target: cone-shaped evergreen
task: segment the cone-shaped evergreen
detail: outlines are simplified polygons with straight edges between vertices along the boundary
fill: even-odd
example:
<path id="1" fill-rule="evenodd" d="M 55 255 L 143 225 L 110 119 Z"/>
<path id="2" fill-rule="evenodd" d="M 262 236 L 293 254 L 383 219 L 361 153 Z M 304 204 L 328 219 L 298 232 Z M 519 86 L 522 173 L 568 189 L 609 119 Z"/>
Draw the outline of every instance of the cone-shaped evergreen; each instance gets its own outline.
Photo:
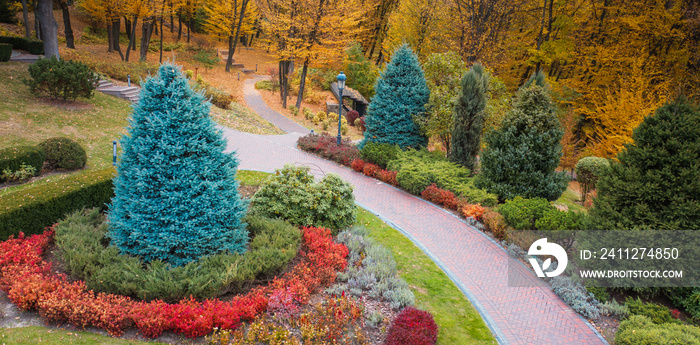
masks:
<path id="1" fill-rule="evenodd" d="M 488 81 L 488 75 L 481 64 L 475 64 L 464 76 L 461 81 L 462 91 L 455 106 L 453 117 L 453 126 L 451 140 L 451 146 L 450 159 L 454 162 L 474 171 L 476 161 L 476 157 L 479 151 L 481 142 L 481 136 L 485 114 L 484 111 L 487 103 Z"/>
<path id="2" fill-rule="evenodd" d="M 365 142 L 385 143 L 396 145 L 402 148 L 426 146 L 428 141 L 426 137 L 420 134 L 418 125 L 414 121 L 413 116 L 423 116 L 427 104 L 431 95 L 417 57 L 409 47 L 405 44 L 395 51 L 390 61 L 378 80 L 375 89 L 375 94 L 368 108 L 368 114 L 365 118 L 366 133 L 360 147 L 364 146 Z"/>
<path id="3" fill-rule="evenodd" d="M 481 171 L 476 182 L 477 186 L 498 195 L 500 200 L 512 199 L 516 196 L 527 198 L 540 197 L 555 201 L 567 187 L 568 177 L 562 172 L 555 172 L 562 155 L 562 148 L 560 144 L 563 133 L 560 123 L 556 116 L 551 98 L 543 83 L 544 76 L 534 78 L 535 83 L 530 82 L 521 88 L 513 108 L 505 117 L 500 129 L 492 132 L 485 138 L 487 146 L 481 156 Z"/>
<path id="4" fill-rule="evenodd" d="M 617 156 L 618 162 L 612 162 L 611 167 L 600 175 L 597 185 L 597 194 L 591 214 L 597 229 L 661 229 L 696 230 L 700 228 L 700 111 L 685 100 L 677 100 L 659 108 L 653 116 L 648 116 L 633 132 L 633 143 L 627 145 Z"/>
<path id="5" fill-rule="evenodd" d="M 123 253 L 139 256 L 145 261 L 161 260 L 178 266 L 221 251 L 244 253 L 249 236 L 242 221 L 247 204 L 240 199 L 235 178 L 238 164 L 232 154 L 224 153 L 226 142 L 209 116 L 210 105 L 201 93 L 194 92 L 178 68 L 170 64 L 161 65 L 156 77 L 148 78 L 141 91 L 139 103 L 135 106 L 130 122 L 129 133 L 120 140 L 123 151 L 114 181 L 115 193 L 109 213 L 111 243 Z"/>

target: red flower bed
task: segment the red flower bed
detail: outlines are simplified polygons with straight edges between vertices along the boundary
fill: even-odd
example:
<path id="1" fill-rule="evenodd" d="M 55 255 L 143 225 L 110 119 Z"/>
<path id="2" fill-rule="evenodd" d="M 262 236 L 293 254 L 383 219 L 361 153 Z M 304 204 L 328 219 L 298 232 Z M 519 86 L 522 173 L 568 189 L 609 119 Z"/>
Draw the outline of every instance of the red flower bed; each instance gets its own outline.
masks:
<path id="1" fill-rule="evenodd" d="M 344 245 L 334 243 L 327 228 L 303 228 L 303 243 L 300 263 L 282 276 L 275 278 L 271 284 L 254 289 L 246 295 L 237 296 L 228 302 L 213 300 L 197 301 L 191 298 L 172 305 L 159 300 L 148 302 L 134 301 L 127 297 L 101 293 L 97 294 L 87 289 L 82 281 L 68 283 L 64 275 L 51 275 L 50 264 L 43 261 L 42 254 L 53 238 L 54 233 L 51 228 L 42 234 L 26 237 L 21 233 L 18 239 L 11 238 L 0 244 L 0 288 L 7 292 L 10 299 L 23 310 L 38 309 L 41 315 L 54 322 L 68 322 L 79 327 L 93 326 L 104 329 L 114 336 L 122 335 L 125 329 L 134 326 L 145 336 L 153 338 L 168 330 L 190 337 L 199 337 L 211 332 L 213 328 L 230 329 L 236 328 L 243 321 L 251 321 L 259 314 L 267 309 L 270 296 L 284 294 L 292 298 L 295 303 L 306 303 L 310 295 L 324 285 L 333 282 L 338 271 L 345 269 L 348 250 Z"/>
<path id="2" fill-rule="evenodd" d="M 298 139 L 297 144 L 300 149 L 319 155 L 323 158 L 331 160 L 342 165 L 348 166 L 356 159 L 360 159 L 360 152 L 347 138 L 342 140 L 339 146 L 337 143 L 337 138 L 329 135 L 321 134 L 309 134 Z"/>

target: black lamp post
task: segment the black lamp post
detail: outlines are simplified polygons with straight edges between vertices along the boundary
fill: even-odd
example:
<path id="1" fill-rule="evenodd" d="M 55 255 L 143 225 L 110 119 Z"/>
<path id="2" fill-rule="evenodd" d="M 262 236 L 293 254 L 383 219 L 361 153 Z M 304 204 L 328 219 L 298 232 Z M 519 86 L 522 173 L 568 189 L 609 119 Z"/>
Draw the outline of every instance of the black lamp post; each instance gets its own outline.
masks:
<path id="1" fill-rule="evenodd" d="M 345 83 L 345 82 L 347 78 L 343 72 L 341 71 L 339 75 L 337 77 L 337 81 L 339 93 L 339 102 L 338 123 L 338 127 L 337 144 L 340 145 L 341 139 L 341 124 L 343 96 L 343 91 Z"/>

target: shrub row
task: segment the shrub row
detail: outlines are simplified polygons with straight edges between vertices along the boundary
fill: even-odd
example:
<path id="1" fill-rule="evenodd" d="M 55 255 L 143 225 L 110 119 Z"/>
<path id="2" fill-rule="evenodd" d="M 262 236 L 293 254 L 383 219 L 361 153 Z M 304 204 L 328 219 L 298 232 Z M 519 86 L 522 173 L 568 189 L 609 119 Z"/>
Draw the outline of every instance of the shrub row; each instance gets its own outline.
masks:
<path id="1" fill-rule="evenodd" d="M 0 238 L 4 238 L 22 231 L 28 234 L 34 234 L 41 233 L 45 227 L 54 223 L 68 213 L 84 208 L 98 207 L 103 208 L 110 202 L 113 195 L 113 189 L 112 178 L 116 172 L 112 167 L 100 170 L 83 172 L 50 182 L 41 184 L 4 194 L 0 196 Z"/>
<path id="2" fill-rule="evenodd" d="M 135 302 L 127 297 L 95 293 L 87 289 L 82 281 L 68 283 L 64 276 L 51 275 L 50 265 L 40 258 L 53 237 L 53 229 L 25 238 L 24 234 L 0 243 L 0 288 L 7 292 L 10 299 L 22 309 L 38 309 L 41 315 L 53 322 L 69 322 L 79 327 L 95 326 L 104 329 L 114 336 L 121 336 L 128 327 L 135 326 L 145 336 L 153 338 L 168 330 L 193 338 L 205 335 L 215 327 L 226 329 L 236 328 L 241 320 L 250 321 L 267 308 L 270 295 L 280 291 L 289 294 L 296 303 L 307 303 L 309 296 L 321 286 L 333 282 L 337 271 L 345 269 L 348 251 L 344 245 L 334 243 L 328 229 L 303 228 L 302 261 L 280 278 L 276 278 L 267 286 L 255 288 L 246 295 L 234 297 L 231 301 L 207 300 L 199 302 L 191 298 L 172 305 L 156 299 L 150 302 Z"/>
<path id="3" fill-rule="evenodd" d="M 677 344 L 700 345 L 700 328 L 690 325 L 671 324 L 667 323 L 663 324 L 655 324 L 648 317 L 641 315 L 634 315 L 621 323 L 615 335 L 615 345 L 656 345 Z"/>
<path id="4" fill-rule="evenodd" d="M 146 265 L 138 257 L 120 255 L 116 247 L 104 245 L 109 242 L 107 235 L 107 225 L 98 209 L 74 212 L 55 226 L 57 247 L 61 250 L 66 267 L 72 278 L 85 281 L 87 288 L 97 292 L 113 293 L 137 299 L 146 300 L 160 299 L 166 302 L 175 302 L 192 295 L 195 299 L 213 298 L 232 291 L 239 291 L 246 282 L 251 282 L 255 279 L 264 279 L 271 278 L 282 269 L 297 253 L 301 238 L 301 234 L 297 228 L 281 220 L 275 220 L 249 215 L 246 220 L 252 239 L 248 250 L 244 255 L 221 253 L 207 257 L 180 267 L 171 267 L 157 260 Z M 223 266 L 231 269 L 222 270 Z"/>
<path id="5" fill-rule="evenodd" d="M 310 134 L 298 139 L 297 143 L 299 148 L 305 151 L 310 152 L 343 165 L 349 166 L 353 160 L 360 158 L 360 151 L 346 139 L 342 140 L 340 145 L 337 145 L 337 138 L 328 135 L 316 134 Z"/>
<path id="6" fill-rule="evenodd" d="M 75 141 L 68 138 L 55 137 L 47 139 L 41 142 L 36 146 L 25 146 L 13 147 L 0 150 L 0 172 L 6 171 L 15 172 L 20 170 L 25 166 L 32 167 L 34 176 L 39 175 L 45 162 L 52 168 L 69 169 L 69 170 L 83 168 L 87 161 L 87 156 L 85 150 Z M 4 179 L 0 175 L 0 183 Z"/>
<path id="7" fill-rule="evenodd" d="M 367 176 L 376 178 L 386 183 L 394 186 L 398 186 L 396 179 L 397 172 L 381 169 L 381 167 L 377 165 L 364 161 L 360 159 L 354 159 L 350 165 L 352 169 Z"/>
<path id="8" fill-rule="evenodd" d="M 18 37 L 0 36 L 0 43 L 3 43 L 12 45 L 12 49 L 28 51 L 31 54 L 36 55 L 40 55 L 44 53 L 44 46 L 43 41 L 31 39 L 27 39 L 23 37 Z"/>
<path id="9" fill-rule="evenodd" d="M 366 228 L 356 227 L 344 231 L 338 234 L 337 241 L 346 245 L 349 251 L 348 266 L 346 271 L 338 273 L 337 278 L 340 283 L 326 290 L 328 292 L 335 295 L 346 295 L 361 296 L 364 292 L 368 292 L 369 296 L 375 299 L 388 301 L 392 307 L 397 310 L 413 305 L 415 299 L 406 282 L 397 275 L 397 265 L 390 251 L 386 248 L 376 243 L 370 238 L 366 236 L 367 232 Z"/>

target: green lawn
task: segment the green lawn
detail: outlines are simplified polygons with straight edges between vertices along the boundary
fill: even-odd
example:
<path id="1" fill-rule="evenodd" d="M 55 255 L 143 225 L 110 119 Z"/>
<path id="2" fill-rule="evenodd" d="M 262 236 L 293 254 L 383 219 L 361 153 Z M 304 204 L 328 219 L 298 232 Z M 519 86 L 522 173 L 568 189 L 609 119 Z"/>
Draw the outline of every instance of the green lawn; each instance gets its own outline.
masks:
<path id="1" fill-rule="evenodd" d="M 400 276 L 408 283 L 416 298 L 416 308 L 432 312 L 439 327 L 438 344 L 496 344 L 495 339 L 481 317 L 464 295 L 442 270 L 421 250 L 402 234 L 369 212 L 363 209 L 358 209 L 358 218 L 357 223 L 371 230 L 369 236 L 391 250 L 397 262 Z"/>
<path id="2" fill-rule="evenodd" d="M 570 189 L 566 189 L 562 195 L 553 204 L 565 205 L 571 210 L 577 212 L 581 212 L 585 214 L 589 211 L 578 202 L 580 199 L 580 193 Z"/>

